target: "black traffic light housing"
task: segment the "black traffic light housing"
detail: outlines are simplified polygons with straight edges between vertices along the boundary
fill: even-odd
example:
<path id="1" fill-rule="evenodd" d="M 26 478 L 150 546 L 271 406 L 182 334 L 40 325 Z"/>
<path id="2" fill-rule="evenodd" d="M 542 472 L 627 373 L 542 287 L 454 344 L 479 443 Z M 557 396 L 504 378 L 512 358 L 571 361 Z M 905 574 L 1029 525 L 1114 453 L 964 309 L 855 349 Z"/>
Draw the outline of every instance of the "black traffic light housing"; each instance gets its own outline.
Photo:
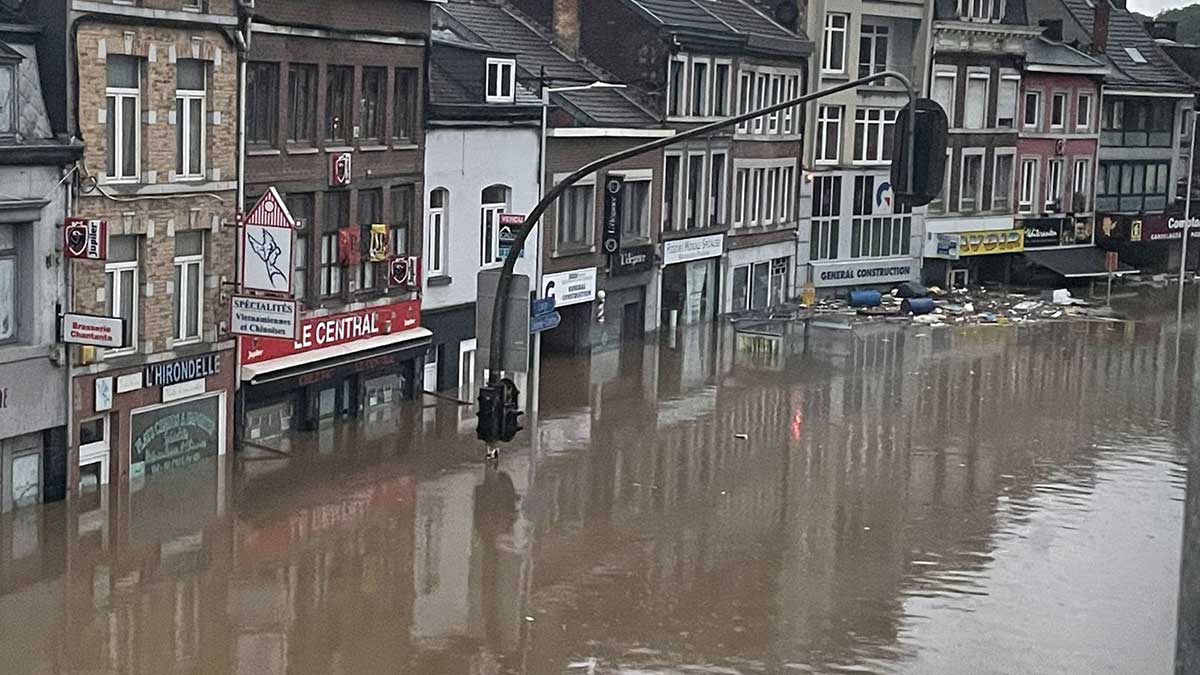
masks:
<path id="1" fill-rule="evenodd" d="M 510 378 L 503 378 L 499 382 L 482 386 L 479 395 L 477 437 L 489 445 L 494 445 L 500 442 L 511 442 L 517 433 L 523 429 L 519 422 L 519 418 L 523 413 L 519 408 L 520 391 Z"/>
<path id="2" fill-rule="evenodd" d="M 917 98 L 898 112 L 893 143 L 891 174 L 892 189 L 898 203 L 903 203 L 911 207 L 924 206 L 936 199 L 944 187 L 945 181 L 948 122 L 946 114 L 939 104 L 928 98 Z M 908 185 L 908 151 L 907 138 L 910 125 L 913 130 L 913 185 Z"/>
<path id="3" fill-rule="evenodd" d="M 503 391 L 503 405 L 499 433 L 500 440 L 504 442 L 511 442 L 517 433 L 524 428 L 519 423 L 519 417 L 524 413 L 519 408 L 520 393 L 514 382 L 510 378 L 505 378 L 500 381 L 500 385 Z"/>

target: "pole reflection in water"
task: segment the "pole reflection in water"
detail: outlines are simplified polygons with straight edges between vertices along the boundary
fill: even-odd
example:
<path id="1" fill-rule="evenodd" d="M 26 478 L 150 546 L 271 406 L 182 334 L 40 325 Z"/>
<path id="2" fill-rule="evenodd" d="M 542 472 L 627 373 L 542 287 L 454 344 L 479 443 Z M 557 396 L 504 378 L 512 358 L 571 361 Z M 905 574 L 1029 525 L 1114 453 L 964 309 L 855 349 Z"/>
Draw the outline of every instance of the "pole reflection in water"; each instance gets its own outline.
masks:
<path id="1" fill-rule="evenodd" d="M 620 356 L 546 357 L 537 422 L 494 470 L 485 470 L 460 408 L 446 403 L 331 425 L 324 435 L 295 433 L 286 440 L 293 455 L 260 461 L 241 456 L 156 478 L 137 491 L 114 489 L 95 505 L 46 505 L 0 518 L 0 645 L 6 672 L 431 673 L 906 671 L 966 672 L 983 663 L 998 672 L 1168 672 L 1196 646 L 1183 635 L 1195 610 L 1196 531 L 1190 526 L 1186 558 L 1181 549 L 1189 439 L 1195 437 L 1196 372 L 1189 357 L 1176 376 L 1175 330 L 1148 322 L 967 329 L 883 328 L 855 332 L 787 331 L 766 345 L 719 330 L 689 326 L 668 340 L 621 346 Z M 1195 475 L 1188 506 L 1196 512 Z"/>

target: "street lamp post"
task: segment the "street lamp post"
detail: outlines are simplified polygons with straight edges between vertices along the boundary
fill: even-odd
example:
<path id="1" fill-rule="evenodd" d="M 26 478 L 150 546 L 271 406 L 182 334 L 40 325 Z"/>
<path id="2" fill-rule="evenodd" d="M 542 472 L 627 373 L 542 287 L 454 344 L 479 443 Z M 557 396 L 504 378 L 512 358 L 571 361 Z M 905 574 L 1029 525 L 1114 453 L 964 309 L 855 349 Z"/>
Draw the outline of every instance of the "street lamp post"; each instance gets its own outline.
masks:
<path id="1" fill-rule="evenodd" d="M 1193 185 L 1193 174 L 1196 160 L 1195 153 L 1196 149 L 1197 121 L 1200 117 L 1193 111 L 1191 135 L 1187 184 L 1186 188 L 1184 222 L 1182 233 L 1183 238 L 1182 243 L 1177 309 L 1177 318 L 1180 323 L 1179 329 L 1182 330 L 1183 305 L 1184 298 L 1185 278 L 1189 238 L 1190 234 L 1189 230 Z"/>

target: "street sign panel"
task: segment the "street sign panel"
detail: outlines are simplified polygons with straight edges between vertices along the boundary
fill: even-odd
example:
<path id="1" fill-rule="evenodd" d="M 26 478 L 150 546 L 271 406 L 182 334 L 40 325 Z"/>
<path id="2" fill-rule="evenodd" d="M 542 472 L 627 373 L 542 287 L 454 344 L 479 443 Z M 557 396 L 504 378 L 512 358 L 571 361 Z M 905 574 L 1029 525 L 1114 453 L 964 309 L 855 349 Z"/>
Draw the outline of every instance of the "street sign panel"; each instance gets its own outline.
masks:
<path id="1" fill-rule="evenodd" d="M 294 340 L 296 336 L 299 319 L 298 303 L 293 300 L 234 295 L 231 299 L 231 313 L 230 332 L 236 335 Z"/>
<path id="2" fill-rule="evenodd" d="M 617 254 L 620 248 L 620 239 L 622 224 L 622 195 L 624 183 L 623 178 L 616 176 L 609 176 L 606 182 L 604 202 L 604 215 L 603 220 L 604 226 L 602 244 L 604 252 L 610 256 Z"/>
<path id="3" fill-rule="evenodd" d="M 532 318 L 530 324 L 530 330 L 531 334 L 539 333 L 556 328 L 561 324 L 561 315 L 556 311 L 552 311 L 551 313 L 542 315 L 537 315 Z"/>
<path id="4" fill-rule="evenodd" d="M 528 366 L 530 311 L 530 278 L 526 275 L 513 275 L 507 300 L 507 329 L 503 336 L 504 362 L 506 371 L 526 371 Z M 485 367 L 490 357 L 492 317 L 500 274 L 500 269 L 480 270 L 477 278 L 476 327 L 477 349 L 476 360 L 480 367 Z"/>
<path id="5" fill-rule="evenodd" d="M 547 297 L 545 298 L 537 299 L 532 302 L 531 309 L 531 316 L 536 317 L 550 314 L 555 311 L 556 305 L 556 297 Z"/>

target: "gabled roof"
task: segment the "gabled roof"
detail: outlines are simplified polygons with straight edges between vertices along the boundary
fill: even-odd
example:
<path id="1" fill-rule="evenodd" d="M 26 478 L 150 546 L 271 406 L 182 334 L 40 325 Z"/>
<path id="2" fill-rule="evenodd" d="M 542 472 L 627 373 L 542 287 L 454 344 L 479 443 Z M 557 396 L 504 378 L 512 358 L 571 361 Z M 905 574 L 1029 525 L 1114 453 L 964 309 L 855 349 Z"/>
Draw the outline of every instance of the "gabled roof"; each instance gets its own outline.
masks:
<path id="1" fill-rule="evenodd" d="M 1188 92 L 1196 90 L 1196 83 L 1169 58 L 1149 35 L 1140 21 L 1126 10 L 1113 6 L 1110 11 L 1107 47 L 1102 57 L 1110 68 L 1105 84 L 1108 88 Z M 1094 15 L 1094 8 L 1089 0 L 1058 0 L 1067 10 L 1078 27 L 1088 37 L 1086 43 L 1091 43 Z M 1135 50 L 1146 63 L 1137 62 L 1128 50 Z M 1037 12 L 1038 2 L 1030 3 L 1031 12 Z M 1093 0 L 1099 2 L 1108 0 Z"/>
<path id="2" fill-rule="evenodd" d="M 670 32 L 687 33 L 719 39 L 731 39 L 757 50 L 801 56 L 811 52 L 811 44 L 804 35 L 792 32 L 743 0 L 622 0 L 628 5 L 657 25 Z"/>
<path id="3" fill-rule="evenodd" d="M 1031 66 L 1031 70 L 1040 70 L 1060 72 L 1073 72 L 1081 74 L 1105 75 L 1110 71 L 1103 61 L 1088 55 L 1066 44 L 1052 41 L 1042 36 L 1028 42 L 1025 58 L 1027 66 Z"/>
<path id="4" fill-rule="evenodd" d="M 552 39 L 510 7 L 495 0 L 450 0 L 434 9 L 455 25 L 460 35 L 467 35 L 470 40 L 516 56 L 518 80 L 533 90 L 543 71 L 547 79 L 568 83 L 584 84 L 596 81 L 615 81 L 612 77 L 593 65 L 567 55 L 555 46 Z M 636 102 L 628 92 L 615 89 L 596 89 L 553 94 L 552 100 L 573 116 L 581 126 L 646 128 L 659 126 L 657 120 L 650 111 Z"/>

